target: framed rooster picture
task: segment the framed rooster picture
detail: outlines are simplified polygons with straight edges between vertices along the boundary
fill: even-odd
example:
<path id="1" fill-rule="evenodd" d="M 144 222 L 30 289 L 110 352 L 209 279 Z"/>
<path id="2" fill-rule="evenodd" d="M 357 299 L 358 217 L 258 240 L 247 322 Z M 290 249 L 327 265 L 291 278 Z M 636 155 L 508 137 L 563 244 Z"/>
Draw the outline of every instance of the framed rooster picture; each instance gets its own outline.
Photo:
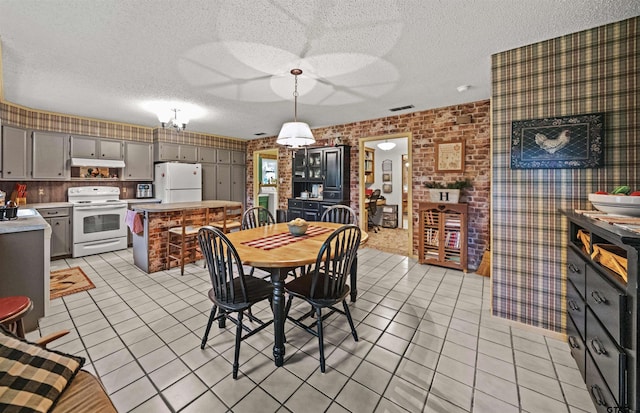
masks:
<path id="1" fill-rule="evenodd" d="M 571 116 L 526 120 L 513 121 L 511 135 L 511 169 L 552 169 L 598 168 L 604 166 L 604 144 L 603 140 L 604 122 L 604 113 L 598 113 Z"/>

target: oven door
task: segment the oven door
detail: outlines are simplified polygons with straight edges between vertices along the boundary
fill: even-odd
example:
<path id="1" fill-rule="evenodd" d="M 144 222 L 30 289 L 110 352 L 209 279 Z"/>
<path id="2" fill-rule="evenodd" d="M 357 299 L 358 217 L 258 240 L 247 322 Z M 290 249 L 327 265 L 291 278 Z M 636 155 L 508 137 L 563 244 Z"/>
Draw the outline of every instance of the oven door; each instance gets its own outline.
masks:
<path id="1" fill-rule="evenodd" d="M 126 237 L 127 233 L 127 229 L 125 223 L 125 218 L 127 206 L 126 203 L 115 205 L 75 205 L 73 208 L 73 240 L 74 244 L 122 237 Z"/>

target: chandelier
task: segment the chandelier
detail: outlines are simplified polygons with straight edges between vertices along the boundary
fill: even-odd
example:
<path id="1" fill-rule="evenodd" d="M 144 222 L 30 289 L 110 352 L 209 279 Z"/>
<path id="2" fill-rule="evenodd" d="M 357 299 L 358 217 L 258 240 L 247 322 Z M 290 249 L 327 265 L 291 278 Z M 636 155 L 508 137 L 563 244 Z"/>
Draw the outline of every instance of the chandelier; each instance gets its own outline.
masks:
<path id="1" fill-rule="evenodd" d="M 162 121 L 161 124 L 163 129 L 169 128 L 173 128 L 178 132 L 182 131 L 182 130 L 186 129 L 187 123 L 188 122 L 183 121 L 179 121 L 178 118 L 177 112 L 181 110 L 175 108 L 170 110 L 173 112 L 173 117 L 171 117 L 167 120 L 166 121 Z"/>
<path id="2" fill-rule="evenodd" d="M 308 124 L 306 123 L 297 121 L 297 114 L 298 82 L 297 77 L 304 72 L 300 69 L 294 68 L 290 72 L 295 78 L 294 101 L 294 122 L 285 122 L 282 126 L 281 130 L 275 143 L 293 148 L 297 148 L 315 143 L 315 140 Z"/>

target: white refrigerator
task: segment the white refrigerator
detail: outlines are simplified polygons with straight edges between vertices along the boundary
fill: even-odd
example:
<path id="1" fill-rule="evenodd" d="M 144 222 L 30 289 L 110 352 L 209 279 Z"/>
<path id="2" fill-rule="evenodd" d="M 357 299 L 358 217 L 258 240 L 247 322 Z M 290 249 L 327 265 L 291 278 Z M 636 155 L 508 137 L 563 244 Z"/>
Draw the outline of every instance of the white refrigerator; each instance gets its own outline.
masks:
<path id="1" fill-rule="evenodd" d="M 162 203 L 187 202 L 198 202 L 202 200 L 202 171 L 201 164 L 175 163 L 159 163 L 155 165 L 154 184 L 156 197 L 161 199 Z"/>

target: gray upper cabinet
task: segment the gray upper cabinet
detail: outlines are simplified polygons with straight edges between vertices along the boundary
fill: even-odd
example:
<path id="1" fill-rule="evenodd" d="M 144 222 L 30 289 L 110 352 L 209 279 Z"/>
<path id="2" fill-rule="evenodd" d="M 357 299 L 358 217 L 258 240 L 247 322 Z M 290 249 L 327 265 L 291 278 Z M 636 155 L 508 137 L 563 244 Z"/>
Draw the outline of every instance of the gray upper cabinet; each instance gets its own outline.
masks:
<path id="1" fill-rule="evenodd" d="M 154 161 L 157 162 L 171 161 L 190 162 L 198 162 L 198 147 L 190 145 L 186 145 L 162 142 L 156 142 L 154 146 Z"/>
<path id="2" fill-rule="evenodd" d="M 68 150 L 68 135 L 60 133 L 34 131 L 32 134 L 32 178 L 37 179 L 65 179 L 69 177 L 69 171 L 66 167 Z"/>
<path id="3" fill-rule="evenodd" d="M 198 162 L 203 163 L 216 163 L 217 150 L 215 148 L 207 147 L 199 147 L 198 150 Z"/>
<path id="4" fill-rule="evenodd" d="M 125 142 L 125 165 L 123 178 L 126 180 L 153 180 L 153 144 L 148 143 L 130 142 Z"/>
<path id="5" fill-rule="evenodd" d="M 123 160 L 123 150 L 124 142 L 122 141 L 110 140 L 100 139 L 99 144 L 99 158 L 104 159 L 119 160 Z"/>
<path id="6" fill-rule="evenodd" d="M 116 160 L 123 160 L 123 142 L 118 140 L 110 140 L 87 136 L 79 136 L 75 135 L 71 137 L 71 156 L 74 158 L 90 158 Z"/>
<path id="7" fill-rule="evenodd" d="M 181 162 L 198 162 L 198 147 L 189 145 L 179 145 L 179 149 L 180 159 Z"/>
<path id="8" fill-rule="evenodd" d="M 231 152 L 230 150 L 222 149 L 217 149 L 217 163 L 222 164 L 230 164 L 231 162 Z"/>
<path id="9" fill-rule="evenodd" d="M 71 156 L 75 158 L 96 158 L 98 151 L 98 138 L 91 137 L 75 136 L 71 136 Z"/>
<path id="10" fill-rule="evenodd" d="M 162 142 L 157 142 L 154 146 L 154 161 L 179 161 L 180 159 L 179 145 L 177 144 Z"/>
<path id="11" fill-rule="evenodd" d="M 237 151 L 231 151 L 231 163 L 235 165 L 245 165 L 246 161 L 246 154 L 245 152 Z"/>
<path id="12" fill-rule="evenodd" d="M 16 180 L 19 179 L 27 179 L 28 164 L 27 159 L 29 142 L 26 130 L 7 126 L 2 126 L 2 147 L 1 151 L 2 157 L 2 166 L 1 175 L 2 179 Z"/>

